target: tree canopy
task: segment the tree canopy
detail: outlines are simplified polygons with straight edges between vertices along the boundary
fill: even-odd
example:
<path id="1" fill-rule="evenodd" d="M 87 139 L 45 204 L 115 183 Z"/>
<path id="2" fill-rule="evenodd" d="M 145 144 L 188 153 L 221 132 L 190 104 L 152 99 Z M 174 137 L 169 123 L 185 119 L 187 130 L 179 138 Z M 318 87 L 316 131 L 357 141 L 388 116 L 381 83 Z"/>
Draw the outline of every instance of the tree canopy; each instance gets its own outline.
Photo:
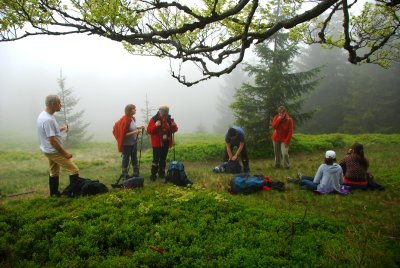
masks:
<path id="1" fill-rule="evenodd" d="M 293 0 L 273 1 L 243 0 L 201 0 L 195 1 L 183 0 L 50 0 L 1 0 L 0 5 L 0 42 L 11 41 L 37 35 L 56 35 L 81 34 L 98 35 L 122 43 L 129 53 L 171 58 L 171 75 L 181 83 L 190 86 L 204 80 L 230 72 L 243 60 L 245 53 L 252 45 L 261 43 L 269 39 L 282 29 L 290 29 L 293 38 L 303 39 L 306 43 L 318 43 L 342 48 L 347 51 L 349 61 L 354 64 L 367 62 L 389 67 L 392 61 L 399 61 L 399 31 L 400 21 L 399 17 L 400 1 L 394 0 L 356 1 L 358 0 Z M 341 34 L 334 37 L 330 32 L 333 15 L 339 13 L 343 19 Z M 198 67 L 200 72 L 199 76 L 187 78 L 186 66 L 191 63 Z M 284 16 L 277 18 L 274 14 L 278 4 L 282 10 Z"/>

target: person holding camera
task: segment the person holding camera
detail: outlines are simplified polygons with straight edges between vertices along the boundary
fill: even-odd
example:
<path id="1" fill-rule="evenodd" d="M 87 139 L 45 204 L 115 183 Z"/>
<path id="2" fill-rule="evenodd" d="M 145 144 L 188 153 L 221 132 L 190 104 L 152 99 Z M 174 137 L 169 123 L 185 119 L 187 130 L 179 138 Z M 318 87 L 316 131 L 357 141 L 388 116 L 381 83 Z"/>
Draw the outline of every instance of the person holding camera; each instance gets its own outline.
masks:
<path id="1" fill-rule="evenodd" d="M 273 131 L 272 138 L 275 157 L 275 167 L 281 167 L 281 162 L 283 158 L 283 167 L 288 169 L 290 166 L 288 150 L 289 150 L 289 146 L 293 132 L 294 127 L 293 120 L 288 114 L 284 106 L 278 106 L 278 114 L 274 118 L 272 122 L 272 127 Z"/>
<path id="2" fill-rule="evenodd" d="M 159 177 L 164 179 L 165 175 L 166 160 L 169 148 L 173 146 L 173 133 L 178 132 L 178 127 L 174 120 L 169 113 L 169 108 L 166 104 L 159 107 L 159 111 L 151 119 L 148 124 L 147 129 L 148 134 L 151 136 L 151 141 L 153 152 L 153 157 L 151 169 L 151 174 L 150 179 L 154 181 L 157 177 L 157 172 Z"/>

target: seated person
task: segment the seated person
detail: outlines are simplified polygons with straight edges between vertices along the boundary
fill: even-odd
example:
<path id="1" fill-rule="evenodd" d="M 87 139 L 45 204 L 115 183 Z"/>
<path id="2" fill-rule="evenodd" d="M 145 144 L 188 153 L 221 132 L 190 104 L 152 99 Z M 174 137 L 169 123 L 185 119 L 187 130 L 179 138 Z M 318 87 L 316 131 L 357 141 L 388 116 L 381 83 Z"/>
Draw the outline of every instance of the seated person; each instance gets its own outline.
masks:
<path id="1" fill-rule="evenodd" d="M 288 178 L 288 182 L 298 183 L 302 189 L 308 189 L 313 191 L 317 191 L 321 193 L 327 193 L 336 192 L 344 194 L 348 192 L 348 190 L 342 187 L 343 181 L 343 175 L 342 168 L 336 163 L 336 155 L 334 151 L 328 150 L 325 154 L 324 163 L 320 165 L 314 177 L 304 176 L 299 175 L 299 178 L 295 179 Z"/>
<path id="2" fill-rule="evenodd" d="M 384 190 L 384 187 L 376 182 L 374 180 L 372 176 L 368 171 L 369 165 L 369 161 L 365 158 L 364 154 L 363 145 L 356 143 L 348 150 L 346 155 L 340 163 L 344 173 L 344 184 L 349 186 L 353 189 L 373 189 Z"/>

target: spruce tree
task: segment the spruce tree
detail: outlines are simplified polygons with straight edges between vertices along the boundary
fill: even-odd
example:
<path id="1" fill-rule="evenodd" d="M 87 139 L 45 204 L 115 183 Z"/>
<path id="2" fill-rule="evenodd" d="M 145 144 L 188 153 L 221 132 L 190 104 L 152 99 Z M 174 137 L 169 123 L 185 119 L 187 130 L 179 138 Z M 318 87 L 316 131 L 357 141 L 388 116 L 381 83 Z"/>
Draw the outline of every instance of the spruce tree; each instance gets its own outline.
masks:
<path id="1" fill-rule="evenodd" d="M 151 148 L 151 143 L 150 136 L 147 132 L 146 129 L 150 120 L 153 115 L 154 111 L 156 111 L 156 109 L 150 107 L 150 103 L 148 99 L 147 93 L 146 92 L 146 97 L 145 104 L 144 108 L 141 108 L 142 115 L 142 119 L 144 123 L 145 128 L 143 134 L 139 134 L 142 135 L 144 135 L 139 137 L 142 139 L 143 139 L 138 146 L 142 146 L 137 148 L 139 149 L 137 150 L 141 149 L 145 150 Z"/>
<path id="2" fill-rule="evenodd" d="M 74 96 L 71 88 L 66 88 L 66 78 L 62 76 L 62 72 L 60 72 L 60 78 L 57 79 L 58 84 L 60 89 L 57 93 L 61 100 L 62 106 L 60 113 L 55 114 L 56 119 L 60 125 L 68 124 L 68 130 L 66 134 L 65 139 L 64 145 L 67 147 L 73 147 L 91 140 L 93 136 L 87 136 L 87 128 L 89 125 L 89 123 L 84 123 L 82 119 L 84 114 L 84 110 L 79 111 L 75 113 L 75 106 L 79 103 L 79 99 Z"/>
<path id="3" fill-rule="evenodd" d="M 298 52 L 298 43 L 289 39 L 288 33 L 279 33 L 273 42 L 266 42 L 256 46 L 255 52 L 259 59 L 259 63 L 255 65 L 246 64 L 245 70 L 250 76 L 254 77 L 254 85 L 249 83 L 244 83 L 237 91 L 235 95 L 235 99 L 231 106 L 234 112 L 236 125 L 241 126 L 247 134 L 247 139 L 249 146 L 258 148 L 267 146 L 271 143 L 271 130 L 270 126 L 273 118 L 277 113 L 278 106 L 284 105 L 293 119 L 296 127 L 312 116 L 310 112 L 304 113 L 300 112 L 304 101 L 303 95 L 311 91 L 317 85 L 318 80 L 314 79 L 320 69 L 317 68 L 303 72 L 292 72 L 292 66 L 293 60 Z"/>

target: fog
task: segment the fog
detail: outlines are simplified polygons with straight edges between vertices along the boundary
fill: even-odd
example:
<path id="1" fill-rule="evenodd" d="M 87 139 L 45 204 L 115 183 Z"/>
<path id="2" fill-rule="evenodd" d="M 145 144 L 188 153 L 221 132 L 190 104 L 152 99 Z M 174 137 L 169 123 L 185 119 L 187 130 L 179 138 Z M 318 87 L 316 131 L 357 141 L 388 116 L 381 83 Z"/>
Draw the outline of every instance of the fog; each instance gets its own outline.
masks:
<path id="1" fill-rule="evenodd" d="M 30 133 L 35 129 L 36 116 L 44 109 L 44 97 L 49 94 L 56 94 L 59 89 L 57 82 L 61 70 L 66 83 L 66 88 L 72 88 L 74 96 L 80 99 L 75 110 L 85 109 L 83 121 L 89 123 L 88 132 L 94 135 L 95 140 L 106 140 L 112 138 L 111 130 L 114 122 L 123 115 L 125 104 L 134 103 L 137 107 L 137 119 L 140 124 L 144 124 L 141 109 L 145 107 L 146 93 L 150 107 L 155 109 L 162 104 L 170 105 L 170 112 L 177 123 L 181 133 L 187 133 L 194 132 L 199 125 L 204 126 L 208 132 L 212 132 L 213 126 L 218 118 L 216 106 L 221 86 L 224 82 L 221 78 L 215 78 L 190 87 L 183 86 L 169 75 L 169 60 L 150 57 L 130 55 L 123 47 L 121 43 L 94 36 L 75 35 L 58 37 L 44 36 L 38 36 L 7 43 L 0 43 L 0 130 L 2 134 L 18 131 Z"/>

